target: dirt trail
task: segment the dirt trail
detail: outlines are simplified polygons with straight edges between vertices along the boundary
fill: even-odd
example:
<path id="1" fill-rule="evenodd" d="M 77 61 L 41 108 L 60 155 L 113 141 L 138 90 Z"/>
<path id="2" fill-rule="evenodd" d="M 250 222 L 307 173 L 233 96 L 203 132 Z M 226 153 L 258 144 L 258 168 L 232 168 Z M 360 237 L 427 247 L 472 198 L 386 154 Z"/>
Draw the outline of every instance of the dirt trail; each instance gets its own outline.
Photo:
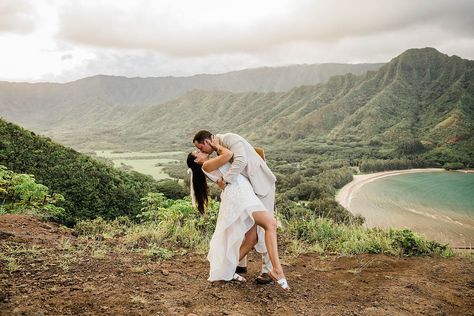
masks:
<path id="1" fill-rule="evenodd" d="M 115 251 L 101 252 L 79 242 L 70 232 L 50 223 L 43 223 L 31 217 L 18 215 L 2 215 L 0 221 L 0 315 L 357 315 L 474 315 L 474 264 L 467 259 L 446 259 L 425 257 L 411 258 L 399 258 L 382 255 L 332 256 L 323 257 L 313 254 L 302 255 L 296 259 L 286 258 L 286 273 L 293 291 L 285 293 L 274 285 L 260 286 L 254 283 L 258 270 L 258 256 L 252 255 L 246 284 L 207 282 L 208 265 L 203 254 L 186 254 L 167 261 L 149 261 L 141 255 L 118 250 L 119 238 L 100 242 L 115 245 Z M 11 263 L 14 250 L 17 269 Z"/>

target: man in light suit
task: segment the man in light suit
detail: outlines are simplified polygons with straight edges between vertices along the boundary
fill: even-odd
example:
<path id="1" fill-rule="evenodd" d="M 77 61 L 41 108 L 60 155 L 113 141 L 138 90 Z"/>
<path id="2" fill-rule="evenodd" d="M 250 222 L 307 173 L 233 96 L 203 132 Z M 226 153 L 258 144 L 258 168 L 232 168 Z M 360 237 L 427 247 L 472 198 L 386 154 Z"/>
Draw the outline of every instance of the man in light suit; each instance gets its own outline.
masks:
<path id="1" fill-rule="evenodd" d="M 223 177 L 217 181 L 218 186 L 223 189 L 227 183 L 233 183 L 240 173 L 249 179 L 254 191 L 267 210 L 273 213 L 275 201 L 275 186 L 276 178 L 262 158 L 257 153 L 252 145 L 242 137 L 236 134 L 230 133 L 214 135 L 219 139 L 221 145 L 232 151 L 234 155 L 229 171 L 223 175 Z M 261 284 L 266 284 L 272 282 L 268 274 L 273 269 L 265 245 L 264 230 L 257 225 L 258 242 L 255 246 L 255 249 L 262 254 L 262 271 L 256 281 Z M 209 131 L 201 130 L 194 135 L 193 144 L 201 151 L 210 154 L 214 151 L 211 142 L 213 136 Z M 247 256 L 239 264 L 236 272 L 244 273 L 247 269 Z"/>

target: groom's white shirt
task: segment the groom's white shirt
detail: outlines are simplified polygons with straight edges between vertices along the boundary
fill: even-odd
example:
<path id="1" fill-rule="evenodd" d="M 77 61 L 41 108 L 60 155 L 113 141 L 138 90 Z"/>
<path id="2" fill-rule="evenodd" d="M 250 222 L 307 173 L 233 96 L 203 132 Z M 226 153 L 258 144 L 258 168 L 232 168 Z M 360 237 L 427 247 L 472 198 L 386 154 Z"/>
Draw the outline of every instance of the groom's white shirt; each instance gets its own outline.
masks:
<path id="1" fill-rule="evenodd" d="M 233 133 L 227 133 L 225 134 L 217 134 L 216 136 L 220 141 L 221 145 L 227 148 L 233 152 L 233 160 L 230 168 L 223 176 L 224 181 L 228 183 L 234 183 L 240 173 L 249 179 L 255 193 L 259 196 L 264 196 L 268 194 L 270 190 L 274 190 L 274 183 L 276 182 L 276 178 L 265 162 L 256 152 L 252 145 L 242 137 Z"/>

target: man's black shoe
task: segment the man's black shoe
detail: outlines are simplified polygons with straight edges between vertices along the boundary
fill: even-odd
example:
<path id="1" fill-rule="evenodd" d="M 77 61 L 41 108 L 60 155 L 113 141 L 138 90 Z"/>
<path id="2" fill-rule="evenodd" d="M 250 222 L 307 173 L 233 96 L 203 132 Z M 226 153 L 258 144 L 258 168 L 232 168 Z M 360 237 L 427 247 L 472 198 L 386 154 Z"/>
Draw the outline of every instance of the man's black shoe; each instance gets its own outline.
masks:
<path id="1" fill-rule="evenodd" d="M 257 284 L 259 284 L 263 285 L 268 284 L 272 282 L 272 280 L 268 273 L 261 273 L 256 279 Z"/>
<path id="2" fill-rule="evenodd" d="M 235 273 L 241 274 L 242 273 L 247 273 L 247 267 L 245 267 L 237 266 L 236 269 Z"/>

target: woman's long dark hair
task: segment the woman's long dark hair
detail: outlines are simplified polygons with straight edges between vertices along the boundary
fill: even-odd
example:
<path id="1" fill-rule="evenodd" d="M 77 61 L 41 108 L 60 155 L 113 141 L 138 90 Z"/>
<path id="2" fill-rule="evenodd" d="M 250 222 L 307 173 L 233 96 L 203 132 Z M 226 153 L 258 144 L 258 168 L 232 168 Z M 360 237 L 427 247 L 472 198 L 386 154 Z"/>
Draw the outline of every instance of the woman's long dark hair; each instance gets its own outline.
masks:
<path id="1" fill-rule="evenodd" d="M 187 156 L 187 165 L 191 170 L 193 174 L 192 179 L 192 183 L 190 183 L 193 187 L 195 197 L 198 207 L 199 212 L 202 214 L 204 213 L 204 210 L 208 203 L 209 189 L 207 184 L 206 177 L 202 169 L 202 166 L 195 162 L 196 157 L 191 153 Z"/>

